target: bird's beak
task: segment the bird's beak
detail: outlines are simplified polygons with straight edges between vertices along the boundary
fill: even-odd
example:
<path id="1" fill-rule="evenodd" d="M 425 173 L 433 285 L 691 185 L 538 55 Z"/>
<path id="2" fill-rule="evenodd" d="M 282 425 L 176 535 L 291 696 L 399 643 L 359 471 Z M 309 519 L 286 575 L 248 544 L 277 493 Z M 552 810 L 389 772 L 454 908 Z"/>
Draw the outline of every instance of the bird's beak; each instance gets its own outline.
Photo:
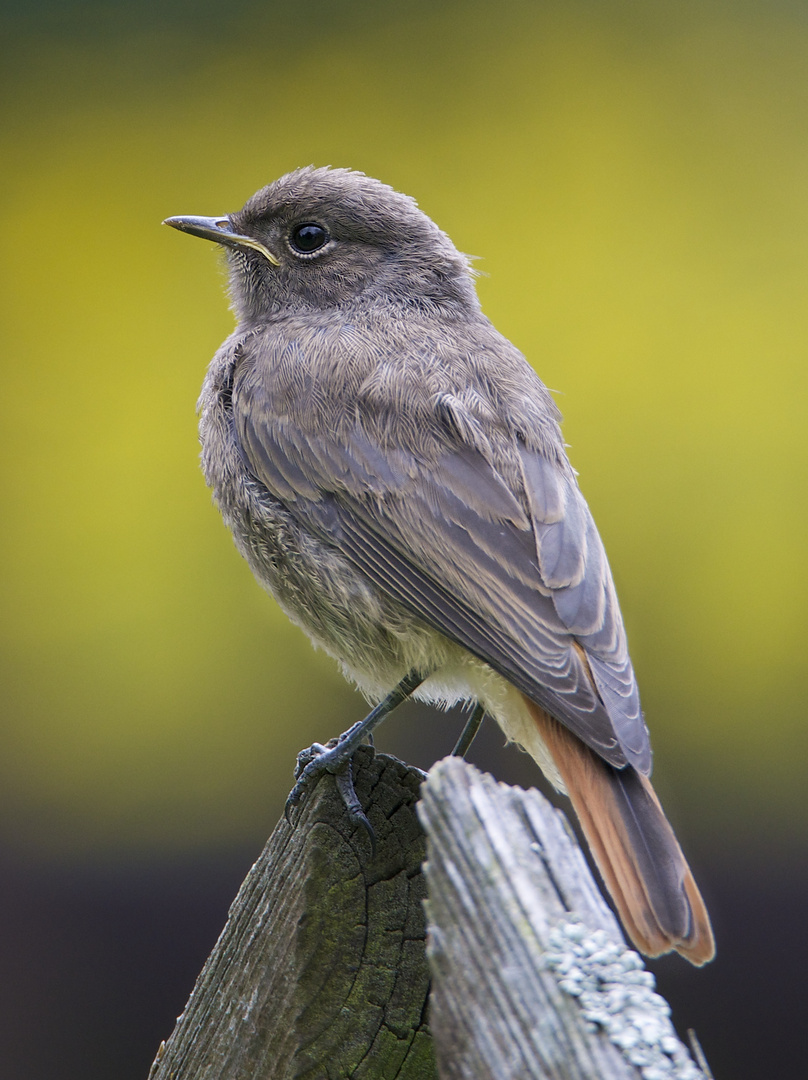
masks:
<path id="1" fill-rule="evenodd" d="M 228 217 L 173 216 L 166 219 L 163 223 L 180 231 L 204 238 L 229 247 L 248 247 L 258 251 L 273 265 L 280 265 L 279 259 L 261 242 L 251 237 L 235 232 Z"/>

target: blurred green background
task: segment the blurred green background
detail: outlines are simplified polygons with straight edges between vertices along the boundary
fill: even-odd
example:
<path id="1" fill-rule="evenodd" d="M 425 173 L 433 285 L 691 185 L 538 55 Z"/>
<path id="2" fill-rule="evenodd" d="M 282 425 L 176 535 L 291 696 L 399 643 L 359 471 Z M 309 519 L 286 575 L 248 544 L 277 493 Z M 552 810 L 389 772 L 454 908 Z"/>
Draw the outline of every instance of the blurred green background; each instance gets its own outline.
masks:
<path id="1" fill-rule="evenodd" d="M 3 6 L 0 135 L 2 272 L 2 725 L 0 837 L 7 882 L 0 890 L 13 942 L 6 952 L 18 1015 L 27 1040 L 45 1023 L 55 1041 L 51 1055 L 11 1042 L 15 1076 L 145 1077 L 157 1041 L 170 1031 L 239 880 L 280 811 L 298 748 L 336 733 L 361 714 L 362 701 L 257 588 L 217 516 L 198 470 L 194 405 L 206 363 L 232 326 L 216 249 L 159 226 L 166 215 L 231 212 L 259 187 L 302 163 L 357 167 L 410 194 L 477 262 L 482 307 L 558 394 L 571 456 L 611 557 L 656 752 L 656 780 L 715 913 L 720 959 L 703 974 L 658 966 L 677 1021 L 696 1024 L 717 1076 L 776 1075 L 789 1064 L 788 1018 L 806 998 L 795 973 L 806 947 L 806 482 L 808 471 L 808 7 L 788 2 L 593 0 L 418 2 L 98 3 Z M 415 709 L 380 733 L 378 744 L 424 766 L 450 749 L 458 723 Z M 474 758 L 504 778 L 533 782 L 536 773 L 489 732 Z M 180 961 L 164 940 L 166 922 L 196 938 Z M 52 947 L 24 951 L 37 934 L 32 911 L 57 934 Z M 107 1035 L 99 1034 L 99 985 L 110 1015 Z M 114 967 L 128 983 L 126 994 L 112 989 Z M 147 974 L 126 967 L 154 954 Z"/>

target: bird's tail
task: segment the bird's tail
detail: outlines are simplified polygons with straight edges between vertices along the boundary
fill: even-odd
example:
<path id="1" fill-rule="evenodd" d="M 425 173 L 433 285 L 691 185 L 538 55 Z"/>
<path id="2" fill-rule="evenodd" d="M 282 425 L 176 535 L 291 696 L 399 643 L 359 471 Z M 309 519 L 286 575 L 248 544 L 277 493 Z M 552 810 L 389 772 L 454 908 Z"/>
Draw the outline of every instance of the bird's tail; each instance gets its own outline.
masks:
<path id="1" fill-rule="evenodd" d="M 618 911 L 625 930 L 639 951 L 651 957 L 675 950 L 697 966 L 710 961 L 716 952 L 707 910 L 677 840 L 649 780 L 630 766 L 620 770 L 612 767 L 536 704 L 525 699 L 542 737 L 560 773 L 596 863 Z"/>

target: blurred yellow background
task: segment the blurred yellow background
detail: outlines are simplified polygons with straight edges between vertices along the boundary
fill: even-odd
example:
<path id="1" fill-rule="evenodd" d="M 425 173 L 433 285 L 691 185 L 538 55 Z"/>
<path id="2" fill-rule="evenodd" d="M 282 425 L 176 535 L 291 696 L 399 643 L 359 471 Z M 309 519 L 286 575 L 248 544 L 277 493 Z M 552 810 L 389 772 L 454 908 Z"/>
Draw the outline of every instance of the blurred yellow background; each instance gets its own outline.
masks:
<path id="1" fill-rule="evenodd" d="M 332 9 L 239 9 L 236 18 L 111 35 L 23 39 L 6 64 L 2 191 L 3 287 L 3 742 L 0 828 L 10 839 L 53 850 L 208 843 L 237 835 L 265 809 L 268 788 L 287 784 L 293 752 L 357 714 L 362 704 L 253 584 L 212 509 L 197 468 L 194 405 L 206 362 L 231 326 L 217 252 L 159 227 L 169 213 L 225 213 L 289 168 L 310 162 L 358 167 L 413 195 L 464 250 L 478 256 L 483 307 L 559 394 L 570 452 L 612 558 L 664 789 L 692 788 L 701 830 L 804 831 L 806 559 L 808 196 L 808 26 L 791 8 L 704 5 L 506 3 L 390 8 L 382 20 L 360 5 L 341 23 Z"/>
<path id="2" fill-rule="evenodd" d="M 707 1047 L 732 1015 L 733 1077 L 749 1076 L 763 1000 L 777 1005 L 805 918 L 807 534 L 808 456 L 808 20 L 804 6 L 783 1 L 499 0 L 222 3 L 35 0 L 25 11 L 1 7 L 0 238 L 2 245 L 0 438 L 2 442 L 0 847 L 22 866 L 128 866 L 259 845 L 280 813 L 297 749 L 336 734 L 361 714 L 363 702 L 256 586 L 214 510 L 199 471 L 194 406 L 207 362 L 232 327 L 217 250 L 160 226 L 166 215 L 228 213 L 281 173 L 310 162 L 359 168 L 410 194 L 477 262 L 482 307 L 557 393 L 571 454 L 612 562 L 655 750 L 657 787 L 690 852 L 716 919 L 720 960 L 707 972 L 686 974 L 682 1001 L 704 1004 Z M 452 746 L 458 723 L 420 717 L 418 730 L 392 718 L 377 740 L 423 765 Z M 84 1077 L 145 1075 L 148 1054 L 115 1047 L 96 1074 L 77 1050 Z M 156 1029 L 166 1035 L 189 987 L 184 981 Z M 787 1075 L 764 1046 L 768 1075 Z M 99 1023 L 70 1023 L 98 1039 Z M 743 990 L 753 967 L 763 981 Z"/>

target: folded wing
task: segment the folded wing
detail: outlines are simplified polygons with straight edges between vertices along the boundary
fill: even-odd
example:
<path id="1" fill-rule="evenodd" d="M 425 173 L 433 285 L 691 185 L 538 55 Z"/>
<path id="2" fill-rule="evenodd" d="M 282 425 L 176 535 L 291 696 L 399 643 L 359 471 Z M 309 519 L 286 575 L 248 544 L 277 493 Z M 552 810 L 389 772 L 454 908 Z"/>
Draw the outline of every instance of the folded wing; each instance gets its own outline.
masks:
<path id="1" fill-rule="evenodd" d="M 507 469 L 498 467 L 491 454 L 461 438 L 455 425 L 437 454 L 423 455 L 401 443 L 390 449 L 371 437 L 361 422 L 326 435 L 277 416 L 259 378 L 245 379 L 234 396 L 235 427 L 249 469 L 299 521 L 339 547 L 362 573 L 424 621 L 484 660 L 615 767 L 629 763 L 645 774 L 650 771 L 651 755 L 613 582 L 599 535 L 571 471 L 514 435 Z"/>

